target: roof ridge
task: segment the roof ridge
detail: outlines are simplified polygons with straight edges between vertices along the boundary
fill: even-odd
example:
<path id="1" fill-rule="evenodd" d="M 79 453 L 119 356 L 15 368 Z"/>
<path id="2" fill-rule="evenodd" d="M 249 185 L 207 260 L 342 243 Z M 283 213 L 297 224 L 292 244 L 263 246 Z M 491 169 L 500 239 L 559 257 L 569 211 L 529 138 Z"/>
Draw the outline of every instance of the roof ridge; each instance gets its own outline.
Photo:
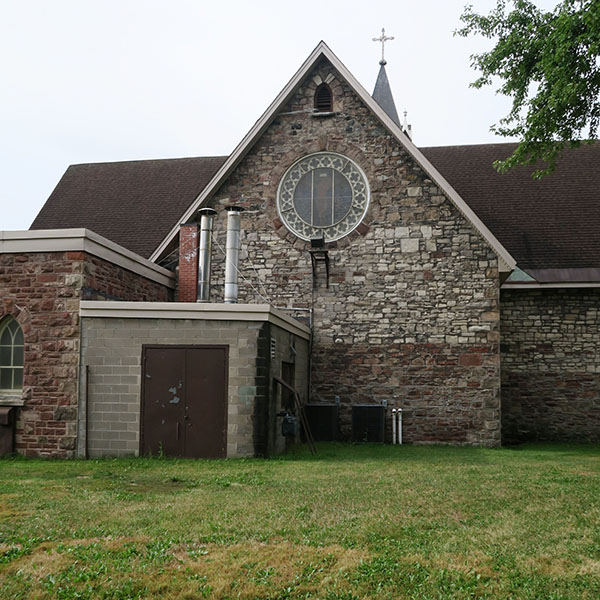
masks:
<path id="1" fill-rule="evenodd" d="M 518 145 L 518 142 L 491 142 L 487 143 L 467 144 L 434 145 L 436 146 L 419 146 L 419 149 L 423 150 L 426 149 L 449 148 L 465 148 L 488 147 L 513 146 Z"/>
<path id="2" fill-rule="evenodd" d="M 92 166 L 101 165 L 114 165 L 116 164 L 123 165 L 139 163 L 173 162 L 177 161 L 196 160 L 212 160 L 219 159 L 226 160 L 230 155 L 216 155 L 214 156 L 198 156 L 158 158 L 146 159 L 137 159 L 114 161 L 103 161 L 84 163 L 75 163 L 68 166 L 70 167 Z"/>

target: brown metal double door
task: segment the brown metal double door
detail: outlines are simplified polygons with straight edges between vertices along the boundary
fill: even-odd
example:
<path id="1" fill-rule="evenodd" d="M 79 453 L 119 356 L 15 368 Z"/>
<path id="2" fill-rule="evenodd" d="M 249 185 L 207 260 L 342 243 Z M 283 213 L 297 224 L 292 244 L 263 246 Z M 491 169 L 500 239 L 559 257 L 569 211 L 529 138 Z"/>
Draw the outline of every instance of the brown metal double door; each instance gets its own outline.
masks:
<path id="1" fill-rule="evenodd" d="M 146 455 L 160 455 L 199 458 L 218 458 L 226 456 L 227 404 L 227 368 L 228 346 L 143 346 L 143 374 L 141 417 L 141 454 Z"/>

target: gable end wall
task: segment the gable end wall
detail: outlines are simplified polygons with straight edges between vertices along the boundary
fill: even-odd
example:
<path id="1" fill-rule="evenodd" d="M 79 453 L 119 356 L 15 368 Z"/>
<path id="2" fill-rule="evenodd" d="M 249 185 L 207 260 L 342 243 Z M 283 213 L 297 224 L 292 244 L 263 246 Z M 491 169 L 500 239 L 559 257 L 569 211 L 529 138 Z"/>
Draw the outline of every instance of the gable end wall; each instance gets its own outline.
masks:
<path id="1" fill-rule="evenodd" d="M 497 257 L 485 241 L 325 60 L 313 71 L 208 204 L 219 212 L 214 224 L 219 246 L 225 248 L 226 205 L 243 205 L 241 272 L 246 281 L 240 280 L 240 302 L 264 302 L 259 293 L 276 306 L 293 306 L 313 309 L 314 337 L 310 401 L 341 402 L 342 433 L 349 438 L 352 403 L 383 403 L 405 409 L 405 441 L 418 443 L 441 442 L 495 446 L 500 440 L 499 290 Z M 328 246 L 331 266 L 329 289 L 325 284 L 325 270 L 319 270 L 314 287 L 308 245 L 286 230 L 278 217 L 275 200 L 279 181 L 289 166 L 308 153 L 331 150 L 352 158 L 365 171 L 371 190 L 371 203 L 363 223 L 352 234 Z M 335 116 L 317 118 L 311 114 L 315 87 L 325 79 L 333 90 Z M 212 301 L 223 301 L 223 253 L 215 246 Z"/>

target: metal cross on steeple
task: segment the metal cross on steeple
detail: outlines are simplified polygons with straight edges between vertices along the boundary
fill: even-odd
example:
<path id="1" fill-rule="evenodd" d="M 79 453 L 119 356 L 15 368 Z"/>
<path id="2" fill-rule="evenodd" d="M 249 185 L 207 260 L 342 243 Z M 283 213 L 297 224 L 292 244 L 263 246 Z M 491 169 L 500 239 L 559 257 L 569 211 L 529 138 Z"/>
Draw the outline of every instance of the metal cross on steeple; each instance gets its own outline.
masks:
<path id="1" fill-rule="evenodd" d="M 382 46 L 382 56 L 381 60 L 379 64 L 383 65 L 387 64 L 384 58 L 384 45 L 386 41 L 394 40 L 394 36 L 385 36 L 385 30 L 383 27 L 382 30 L 381 36 L 376 38 L 372 38 L 372 41 L 379 42 L 381 42 Z"/>

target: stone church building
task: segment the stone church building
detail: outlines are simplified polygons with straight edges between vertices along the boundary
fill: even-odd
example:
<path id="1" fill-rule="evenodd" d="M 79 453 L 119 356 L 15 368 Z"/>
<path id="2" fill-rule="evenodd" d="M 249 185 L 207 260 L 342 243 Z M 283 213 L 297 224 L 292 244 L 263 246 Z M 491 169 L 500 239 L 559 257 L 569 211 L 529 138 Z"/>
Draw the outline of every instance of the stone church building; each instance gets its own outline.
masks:
<path id="1" fill-rule="evenodd" d="M 69 167 L 28 231 L 0 232 L 0 441 L 26 455 L 64 457 L 160 453 L 201 457 L 269 455 L 285 448 L 281 415 L 296 412 L 299 403 L 336 409 L 313 413 L 332 420 L 338 439 L 355 438 L 355 408 L 374 405 L 383 417 L 383 441 L 392 440 L 391 411 L 401 407 L 403 442 L 492 446 L 529 440 L 600 440 L 600 261 L 599 144 L 587 144 L 564 153 L 554 174 L 536 181 L 525 167 L 500 176 L 491 163 L 512 153 L 513 144 L 417 148 L 396 112 L 383 62 L 373 95 L 369 94 L 324 43 L 320 43 L 230 156 L 75 165 Z"/>

